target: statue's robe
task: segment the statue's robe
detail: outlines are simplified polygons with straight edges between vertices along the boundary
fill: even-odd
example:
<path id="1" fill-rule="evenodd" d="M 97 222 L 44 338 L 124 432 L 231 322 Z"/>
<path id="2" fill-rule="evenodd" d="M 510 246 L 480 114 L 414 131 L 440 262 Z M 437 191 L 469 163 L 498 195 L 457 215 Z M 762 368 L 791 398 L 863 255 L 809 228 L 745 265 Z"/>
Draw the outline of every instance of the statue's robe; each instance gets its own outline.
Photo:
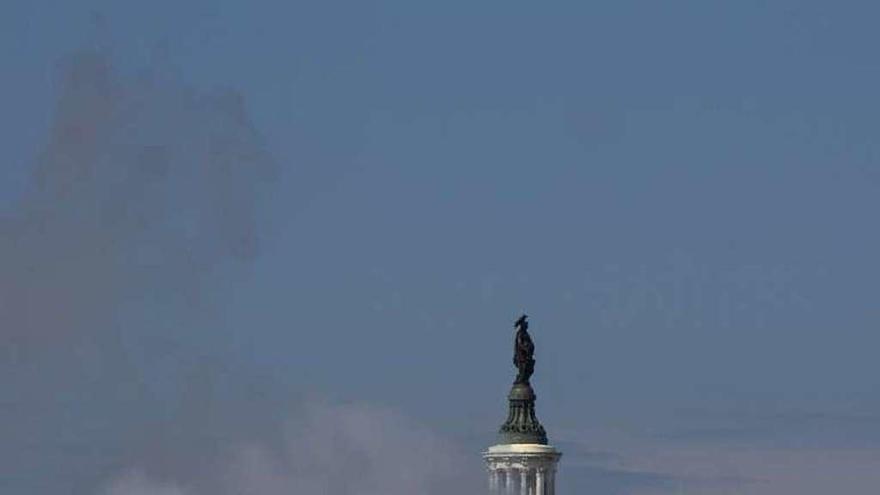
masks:
<path id="1" fill-rule="evenodd" d="M 520 328 L 516 334 L 515 345 L 514 363 L 519 372 L 515 383 L 527 383 L 534 370 L 534 361 L 533 357 L 534 349 L 534 345 L 528 333 L 524 328 Z"/>

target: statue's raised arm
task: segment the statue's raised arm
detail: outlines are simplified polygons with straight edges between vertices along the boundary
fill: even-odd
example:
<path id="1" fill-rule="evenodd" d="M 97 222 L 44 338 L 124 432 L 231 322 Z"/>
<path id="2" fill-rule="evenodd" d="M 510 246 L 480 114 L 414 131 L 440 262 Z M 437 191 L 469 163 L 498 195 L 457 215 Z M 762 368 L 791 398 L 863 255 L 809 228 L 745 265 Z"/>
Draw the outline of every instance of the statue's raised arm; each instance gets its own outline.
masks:
<path id="1" fill-rule="evenodd" d="M 513 363 L 518 368 L 518 373 L 514 383 L 528 384 L 531 377 L 534 371 L 534 345 L 528 332 L 528 328 L 527 315 L 523 314 L 515 323 L 516 333 L 515 339 Z"/>

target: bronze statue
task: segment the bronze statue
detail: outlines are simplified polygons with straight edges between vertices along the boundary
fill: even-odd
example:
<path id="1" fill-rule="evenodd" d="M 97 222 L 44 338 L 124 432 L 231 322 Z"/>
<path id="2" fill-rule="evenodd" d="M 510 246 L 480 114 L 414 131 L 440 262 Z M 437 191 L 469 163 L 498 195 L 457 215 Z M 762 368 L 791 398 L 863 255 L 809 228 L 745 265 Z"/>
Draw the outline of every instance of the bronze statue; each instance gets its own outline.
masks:
<path id="1" fill-rule="evenodd" d="M 523 314 L 515 323 L 516 331 L 513 362 L 519 371 L 514 384 L 528 384 L 530 378 L 534 372 L 534 367 L 535 361 L 533 357 L 534 351 L 534 344 L 527 330 L 528 328 L 527 315 Z"/>
<path id="2" fill-rule="evenodd" d="M 529 381 L 534 371 L 534 344 L 528 332 L 527 315 L 522 315 L 515 323 L 516 331 L 513 362 L 518 369 L 518 373 L 508 395 L 509 407 L 508 417 L 499 430 L 499 444 L 547 444 L 547 436 L 544 428 L 538 420 L 535 410 L 535 404 L 536 396 Z"/>

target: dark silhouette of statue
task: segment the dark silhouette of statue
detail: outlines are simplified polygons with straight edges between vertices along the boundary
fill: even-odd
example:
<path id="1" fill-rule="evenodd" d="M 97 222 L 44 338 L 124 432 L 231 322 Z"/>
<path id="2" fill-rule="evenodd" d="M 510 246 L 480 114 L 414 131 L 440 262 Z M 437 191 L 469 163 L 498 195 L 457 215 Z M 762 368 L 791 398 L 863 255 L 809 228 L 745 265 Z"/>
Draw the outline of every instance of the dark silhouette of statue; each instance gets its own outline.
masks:
<path id="1" fill-rule="evenodd" d="M 513 362 L 518 371 L 516 378 L 508 395 L 509 406 L 508 417 L 499 430 L 499 444 L 536 444 L 547 445 L 547 438 L 546 431 L 537 418 L 535 410 L 536 395 L 529 381 L 534 371 L 534 344 L 528 331 L 527 315 L 522 315 L 515 323 L 516 330 Z"/>
<path id="2" fill-rule="evenodd" d="M 519 370 L 514 384 L 528 384 L 530 378 L 534 372 L 534 367 L 535 361 L 533 357 L 534 351 L 534 344 L 528 332 L 528 328 L 527 315 L 523 314 L 515 323 L 516 333 L 515 339 L 513 363 Z"/>

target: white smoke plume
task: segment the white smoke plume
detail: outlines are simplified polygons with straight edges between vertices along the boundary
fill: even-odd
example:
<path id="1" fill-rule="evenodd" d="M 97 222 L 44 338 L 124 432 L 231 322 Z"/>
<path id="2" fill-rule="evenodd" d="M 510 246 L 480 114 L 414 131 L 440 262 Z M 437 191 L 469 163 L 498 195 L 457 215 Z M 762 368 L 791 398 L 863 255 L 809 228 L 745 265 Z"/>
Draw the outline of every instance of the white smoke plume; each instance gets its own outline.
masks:
<path id="1" fill-rule="evenodd" d="M 168 483 L 158 482 L 147 477 L 142 471 L 132 470 L 122 475 L 110 483 L 101 491 L 101 495 L 189 495 L 189 493 L 178 486 Z"/>
<path id="2" fill-rule="evenodd" d="M 303 414 L 287 425 L 280 448 L 254 444 L 232 448 L 226 460 L 206 478 L 170 481 L 164 478 L 149 479 L 139 470 L 127 471 L 109 483 L 99 495 L 224 495 L 247 494 L 276 495 L 426 495 L 456 493 L 476 493 L 475 487 L 480 486 L 474 466 L 478 466 L 479 459 L 463 454 L 455 445 L 428 429 L 390 410 L 367 405 L 310 405 Z"/>

